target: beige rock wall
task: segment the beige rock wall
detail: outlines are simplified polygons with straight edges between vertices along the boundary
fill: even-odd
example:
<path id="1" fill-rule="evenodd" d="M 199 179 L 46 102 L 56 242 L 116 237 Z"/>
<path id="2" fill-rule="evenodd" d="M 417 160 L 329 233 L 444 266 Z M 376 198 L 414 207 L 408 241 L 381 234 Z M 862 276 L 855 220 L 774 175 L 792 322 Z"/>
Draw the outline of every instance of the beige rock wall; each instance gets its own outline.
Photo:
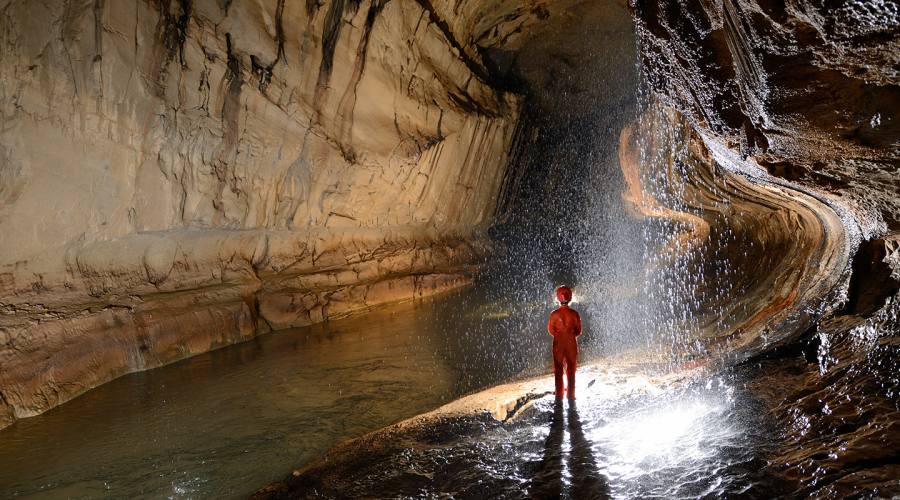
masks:
<path id="1" fill-rule="evenodd" d="M 17 418 L 37 414 L 121 374 L 160 365 L 276 329 L 337 317 L 383 302 L 407 299 L 464 284 L 474 264 L 488 251 L 480 235 L 490 221 L 505 173 L 506 154 L 518 114 L 518 97 L 491 88 L 486 70 L 427 3 L 412 0 L 252 1 L 0 1 L 0 333 L 0 428 Z"/>

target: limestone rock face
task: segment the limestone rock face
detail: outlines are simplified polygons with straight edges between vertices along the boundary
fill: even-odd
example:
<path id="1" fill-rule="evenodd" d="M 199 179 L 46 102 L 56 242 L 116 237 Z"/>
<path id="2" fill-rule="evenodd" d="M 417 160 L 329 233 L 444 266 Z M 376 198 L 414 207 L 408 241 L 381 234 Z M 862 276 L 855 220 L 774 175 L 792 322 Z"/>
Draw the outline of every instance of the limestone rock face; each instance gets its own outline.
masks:
<path id="1" fill-rule="evenodd" d="M 636 124 L 623 129 L 620 141 L 619 162 L 625 174 L 626 189 L 622 196 L 636 217 L 669 221 L 677 229 L 660 240 L 655 254 L 663 257 L 654 265 L 675 270 L 658 284 L 648 283 L 645 287 L 661 286 L 657 294 L 680 288 L 691 292 L 668 298 L 667 305 L 690 317 L 693 324 L 675 323 L 682 334 L 693 336 L 674 354 L 735 362 L 773 348 L 807 329 L 835 308 L 836 296 L 846 284 L 846 269 L 856 234 L 853 227 L 845 227 L 839 201 L 781 180 L 742 161 L 736 153 L 704 140 L 683 115 L 666 105 L 655 102 Z M 652 161 L 641 157 L 641 149 L 655 152 Z M 669 316 L 657 311 L 656 317 L 663 322 Z"/>
<path id="2" fill-rule="evenodd" d="M 820 207 L 811 209 L 820 220 L 834 219 L 820 231 L 809 232 L 816 225 L 792 214 L 784 223 L 753 228 L 756 241 L 781 230 L 783 239 L 807 240 L 810 250 L 794 255 L 776 246 L 779 262 L 772 261 L 748 274 L 740 272 L 736 276 L 763 276 L 784 266 L 794 269 L 775 281 L 782 285 L 804 274 L 814 275 L 831 266 L 835 272 L 843 268 L 843 278 L 809 296 L 820 303 L 799 304 L 795 299 L 770 302 L 771 307 L 755 308 L 759 318 L 770 324 L 787 309 L 794 308 L 797 319 L 809 314 L 815 321 L 797 323 L 775 342 L 802 337 L 807 327 L 820 323 L 843 324 L 834 317 L 847 314 L 865 317 L 887 313 L 898 290 L 896 277 L 889 267 L 894 255 L 900 214 L 900 81 L 897 70 L 900 53 L 900 19 L 896 5 L 885 3 L 858 3 L 800 2 L 781 4 L 751 0 L 728 0 L 723 3 L 679 4 L 675 2 L 635 2 L 634 9 L 640 50 L 646 76 L 657 98 L 684 115 L 698 143 L 712 153 L 713 162 L 746 178 L 759 178 L 789 194 L 771 202 L 781 210 L 793 211 L 800 191 L 813 198 Z M 767 261 L 750 249 L 745 255 L 731 254 L 730 261 L 743 268 Z M 896 339 L 897 324 L 882 322 L 881 335 Z M 729 225 L 740 231 L 742 214 L 728 214 Z M 763 305 L 767 294 L 748 292 L 746 298 Z M 731 205 L 740 205 L 745 196 L 728 196 Z"/>
<path id="3" fill-rule="evenodd" d="M 104 2 L 0 0 L 0 236 L 0 426 L 41 412 L 115 377 L 251 338 L 261 332 L 338 317 L 388 301 L 404 300 L 461 285 L 491 248 L 482 235 L 497 215 L 499 196 L 512 172 L 507 162 L 520 123 L 521 92 L 531 93 L 531 111 L 553 126 L 596 113 L 592 102 L 626 103 L 631 90 L 611 87 L 609 72 L 626 63 L 630 32 L 620 3 L 567 0 L 333 0 L 307 2 L 230 0 Z M 671 218 L 680 230 L 669 253 L 697 252 L 700 276 L 717 278 L 702 262 L 716 235 L 731 235 L 721 250 L 734 265 L 726 295 L 711 288 L 701 301 L 704 350 L 752 355 L 791 341 L 846 302 L 854 315 L 885 314 L 896 301 L 896 266 L 885 275 L 900 229 L 900 115 L 900 24 L 893 4 L 798 2 L 783 5 L 753 0 L 718 2 L 632 2 L 642 71 L 661 110 L 623 132 L 618 155 L 636 217 Z M 655 167 L 683 187 L 677 209 L 642 196 L 642 178 L 631 133 L 656 127 L 678 132 L 653 146 L 663 160 Z M 849 278 L 867 270 L 880 274 L 875 281 Z M 871 255 L 851 257 L 862 240 Z"/>
<path id="4" fill-rule="evenodd" d="M 803 285 L 779 302 L 782 292 L 748 288 L 746 299 L 756 303 L 756 319 L 770 325 L 755 335 L 750 329 L 738 330 L 730 340 L 743 338 L 751 349 L 768 335 L 771 351 L 760 358 L 753 390 L 766 404 L 779 432 L 780 444 L 768 459 L 772 476 L 795 486 L 797 496 L 827 497 L 892 495 L 897 491 L 897 467 L 890 455 L 900 442 L 897 430 L 900 346 L 900 279 L 897 250 L 900 213 L 900 10 L 893 2 L 771 2 L 751 0 L 726 0 L 722 2 L 635 2 L 634 9 L 645 72 L 658 97 L 684 114 L 697 137 L 715 156 L 751 176 L 763 169 L 768 172 L 757 176 L 788 189 L 771 204 L 779 217 L 794 211 L 786 220 L 753 230 L 760 237 L 781 232 L 781 239 L 804 251 L 796 253 L 776 245 L 772 260 L 751 250 L 745 259 L 731 255 L 741 266 L 764 265 L 753 274 L 781 275 L 769 290 L 775 290 L 794 280 L 802 284 L 805 276 L 821 280 L 802 303 Z M 798 189 L 816 200 L 810 210 L 820 220 L 833 219 L 837 224 L 819 225 L 795 212 Z M 842 268 L 846 270 L 829 293 L 822 272 L 833 276 Z M 788 328 L 776 328 L 781 317 L 789 319 Z M 732 205 L 740 205 L 738 196 L 730 196 Z M 733 226 L 744 217 L 731 215 Z"/>
<path id="5" fill-rule="evenodd" d="M 641 54 L 651 86 L 691 119 L 696 126 L 777 176 L 838 195 L 857 213 L 865 231 L 900 231 L 900 196 L 896 196 L 900 154 L 900 12 L 892 2 L 769 2 L 753 0 L 728 0 L 720 3 L 636 2 L 634 8 Z"/>
<path id="6" fill-rule="evenodd" d="M 383 302 L 409 299 L 462 284 L 489 248 L 481 236 L 491 219 L 506 169 L 506 153 L 518 118 L 519 96 L 497 89 L 470 38 L 493 6 L 477 3 L 458 12 L 415 0 L 336 0 L 324 2 L 177 0 L 124 2 L 0 1 L 0 107 L 0 425 L 41 412 L 121 374 L 156 366 L 248 338 L 265 331 L 333 318 Z M 518 17 L 536 16 L 527 8 Z"/>

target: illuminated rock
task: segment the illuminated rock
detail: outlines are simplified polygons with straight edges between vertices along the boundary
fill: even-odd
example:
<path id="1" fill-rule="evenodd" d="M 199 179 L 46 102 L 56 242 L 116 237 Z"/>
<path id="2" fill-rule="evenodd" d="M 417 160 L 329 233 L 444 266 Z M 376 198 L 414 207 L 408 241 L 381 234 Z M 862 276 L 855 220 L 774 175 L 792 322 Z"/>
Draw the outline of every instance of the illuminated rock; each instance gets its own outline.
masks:
<path id="1" fill-rule="evenodd" d="M 7 4 L 0 39 L 3 128 L 0 132 L 0 398 L 0 426 L 43 411 L 124 373 L 149 368 L 252 337 L 260 332 L 334 318 L 389 301 L 407 300 L 465 284 L 489 247 L 482 234 L 490 222 L 506 169 L 506 152 L 515 128 L 520 97 L 492 87 L 488 73 L 473 47 L 464 47 L 428 1 L 208 2 L 109 2 L 95 5 L 20 1 Z"/>

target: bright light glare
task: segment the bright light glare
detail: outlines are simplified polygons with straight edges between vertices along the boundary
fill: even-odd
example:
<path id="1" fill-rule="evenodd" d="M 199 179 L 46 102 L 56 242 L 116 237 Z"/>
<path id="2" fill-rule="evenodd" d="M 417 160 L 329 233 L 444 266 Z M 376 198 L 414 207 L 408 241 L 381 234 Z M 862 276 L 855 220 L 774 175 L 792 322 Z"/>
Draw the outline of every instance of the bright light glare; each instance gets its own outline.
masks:
<path id="1" fill-rule="evenodd" d="M 631 422 L 621 422 L 630 428 L 619 434 L 618 447 L 623 453 L 636 461 L 648 456 L 670 454 L 674 452 L 682 442 L 683 438 L 693 430 L 692 428 L 699 423 L 700 418 L 709 412 L 709 407 L 701 403 L 696 403 L 689 406 L 664 408 L 643 416 Z"/>
<path id="2" fill-rule="evenodd" d="M 621 478 L 634 477 L 682 464 L 686 461 L 699 459 L 715 451 L 705 445 L 707 435 L 721 433 L 723 429 L 711 429 L 711 424 L 724 409 L 699 400 L 688 400 L 639 411 L 613 421 L 597 430 L 593 438 L 605 445 L 611 454 L 611 472 Z"/>

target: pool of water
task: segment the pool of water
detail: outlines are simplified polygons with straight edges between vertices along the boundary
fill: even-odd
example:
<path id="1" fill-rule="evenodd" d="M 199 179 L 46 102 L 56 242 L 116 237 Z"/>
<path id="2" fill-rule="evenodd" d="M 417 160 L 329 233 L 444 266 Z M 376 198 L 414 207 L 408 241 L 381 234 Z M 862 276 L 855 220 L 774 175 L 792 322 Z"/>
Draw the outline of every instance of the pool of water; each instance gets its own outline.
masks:
<path id="1" fill-rule="evenodd" d="M 467 291 L 438 300 L 390 307 L 359 317 L 264 335 L 254 340 L 195 357 L 165 367 L 121 377 L 40 416 L 21 420 L 0 432 L 0 497 L 59 498 L 125 497 L 241 498 L 325 451 L 338 442 L 434 408 L 461 395 L 498 382 L 548 370 L 547 338 L 541 318 L 549 310 L 550 302 L 510 307 Z"/>

